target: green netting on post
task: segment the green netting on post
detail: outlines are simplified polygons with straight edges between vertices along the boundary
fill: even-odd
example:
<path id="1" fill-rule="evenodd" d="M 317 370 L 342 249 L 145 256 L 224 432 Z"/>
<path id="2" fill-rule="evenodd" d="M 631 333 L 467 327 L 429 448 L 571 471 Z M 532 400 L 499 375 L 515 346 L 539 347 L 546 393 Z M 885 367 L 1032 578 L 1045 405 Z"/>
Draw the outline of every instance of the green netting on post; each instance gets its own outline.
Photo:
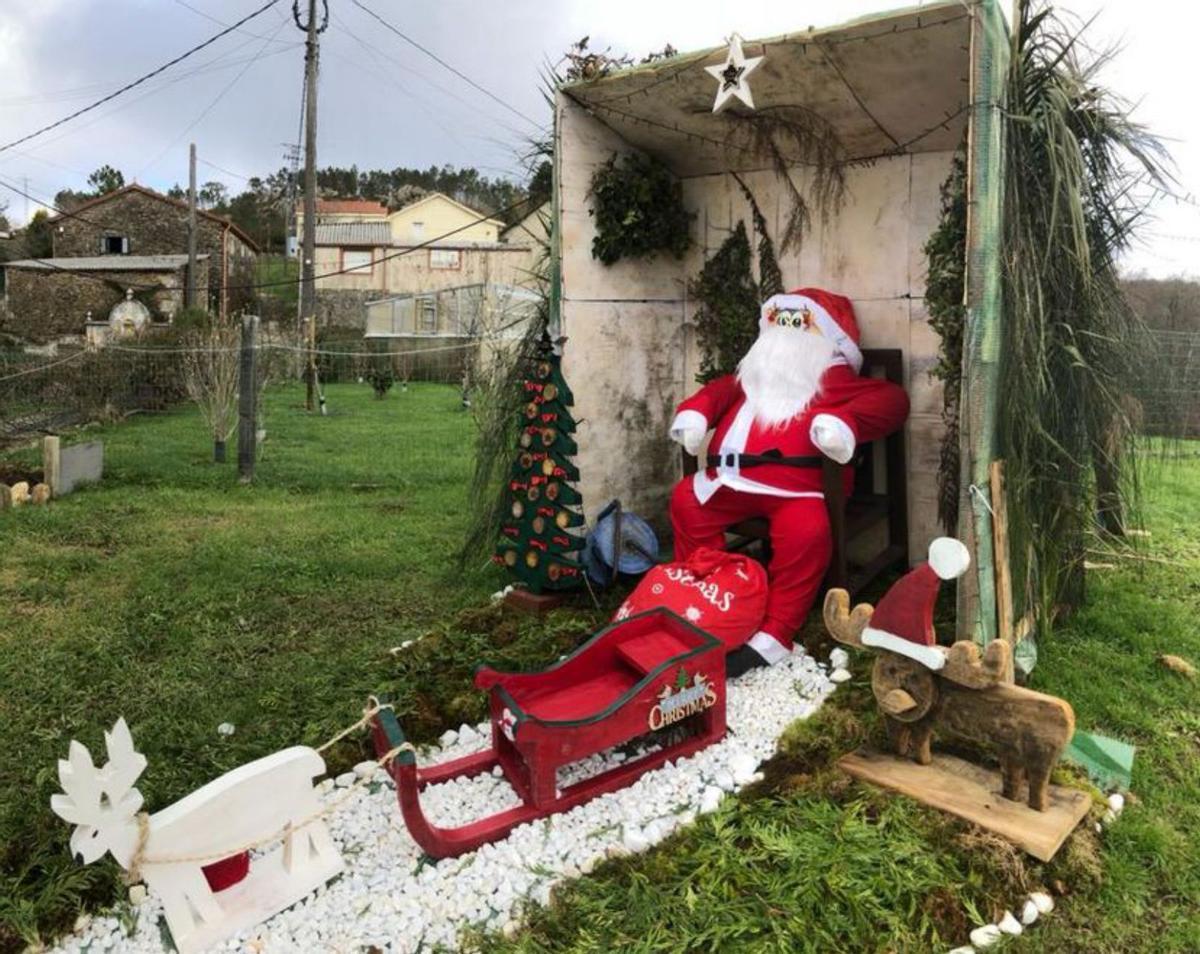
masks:
<path id="1" fill-rule="evenodd" d="M 1008 30 L 996 0 L 982 0 L 972 6 L 971 57 L 971 122 L 968 149 L 968 214 L 965 294 L 967 315 L 963 353 L 962 392 L 960 406 L 961 487 L 959 509 L 959 532 L 974 555 L 974 572 L 960 579 L 958 595 L 958 636 L 986 644 L 997 636 L 989 466 L 994 457 L 1001 314 L 1001 255 L 1004 145 L 1002 99 L 1004 94 L 1009 54 Z"/>

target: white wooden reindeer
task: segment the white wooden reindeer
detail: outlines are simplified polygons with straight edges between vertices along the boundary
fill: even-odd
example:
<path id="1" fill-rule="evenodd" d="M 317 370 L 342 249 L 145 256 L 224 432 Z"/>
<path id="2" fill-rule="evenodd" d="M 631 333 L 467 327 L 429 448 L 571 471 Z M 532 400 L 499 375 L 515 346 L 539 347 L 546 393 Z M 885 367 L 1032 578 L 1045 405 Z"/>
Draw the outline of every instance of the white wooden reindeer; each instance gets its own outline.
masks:
<path id="1" fill-rule="evenodd" d="M 341 871 L 344 864 L 320 815 L 321 807 L 311 781 L 326 772 L 322 757 L 312 748 L 295 746 L 239 767 L 151 816 L 138 816 L 144 799 L 133 785 L 147 765 L 145 756 L 135 751 L 129 730 L 123 718 L 104 736 L 109 762 L 97 769 L 86 746 L 72 739 L 67 759 L 58 763 L 63 794 L 52 795 L 51 806 L 56 814 L 77 826 L 70 840 L 71 851 L 86 865 L 110 851 L 123 868 L 135 867 L 162 899 L 173 940 L 181 954 L 190 954 L 205 948 L 288 907 Z M 264 846 L 278 834 L 281 844 L 269 853 L 254 858 L 246 878 L 219 892 L 212 891 L 201 868 L 253 846 Z"/>

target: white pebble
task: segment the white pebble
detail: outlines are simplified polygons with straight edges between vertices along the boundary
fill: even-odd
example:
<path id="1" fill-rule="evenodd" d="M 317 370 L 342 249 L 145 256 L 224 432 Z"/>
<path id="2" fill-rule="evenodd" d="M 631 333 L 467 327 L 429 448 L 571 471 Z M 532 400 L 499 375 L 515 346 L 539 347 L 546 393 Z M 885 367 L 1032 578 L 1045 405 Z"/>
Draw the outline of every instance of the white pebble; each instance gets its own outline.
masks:
<path id="1" fill-rule="evenodd" d="M 380 767 L 375 761 L 369 760 L 365 760 L 356 764 L 353 769 L 354 774 L 360 778 L 370 778 L 378 771 Z"/>
<path id="2" fill-rule="evenodd" d="M 631 828 L 625 833 L 622 844 L 625 849 L 631 853 L 638 853 L 647 849 L 651 845 L 650 841 L 642 831 L 636 828 Z"/>
<path id="3" fill-rule="evenodd" d="M 145 886 L 141 884 L 135 884 L 129 888 L 129 901 L 132 906 L 140 906 L 146 899 L 147 895 L 147 891 Z"/>
<path id="4" fill-rule="evenodd" d="M 700 814 L 706 814 L 715 811 L 719 806 L 724 796 L 724 792 L 721 788 L 714 786 L 709 786 L 702 792 L 699 808 Z"/>
<path id="5" fill-rule="evenodd" d="M 852 678 L 852 674 L 845 668 L 837 668 L 830 674 L 829 679 L 832 682 L 836 684 L 844 683 Z"/>
<path id="6" fill-rule="evenodd" d="M 458 732 L 452 729 L 446 731 L 440 736 L 439 741 L 441 747 L 446 748 L 455 744 L 458 739 Z"/>
<path id="7" fill-rule="evenodd" d="M 840 647 L 836 647 L 830 652 L 829 659 L 829 664 L 831 668 L 836 669 L 845 668 L 849 660 L 849 655 L 847 651 Z"/>
<path id="8" fill-rule="evenodd" d="M 969 945 L 965 945 L 956 948 L 947 953 L 949 954 L 975 954 L 975 949 Z"/>
<path id="9" fill-rule="evenodd" d="M 1018 936 L 1022 933 L 1023 929 L 1020 923 L 1011 912 L 1006 911 L 1003 917 L 998 923 L 998 928 L 1003 932 L 1012 936 Z"/>
<path id="10" fill-rule="evenodd" d="M 1034 892 L 1030 894 L 1029 898 L 1037 908 L 1040 914 L 1045 915 L 1049 913 L 1054 909 L 1055 903 L 1053 898 L 1048 894 L 1044 892 Z"/>
<path id="11" fill-rule="evenodd" d="M 1032 900 L 1026 900 L 1022 909 L 1021 920 L 1023 924 L 1027 926 L 1033 924 L 1038 918 L 1040 913 L 1037 907 Z"/>
<path id="12" fill-rule="evenodd" d="M 217 730 L 219 735 L 228 737 L 232 735 L 236 730 L 235 726 L 232 723 L 224 722 L 218 725 Z"/>
<path id="13" fill-rule="evenodd" d="M 335 782 L 336 786 L 341 787 L 347 787 L 354 783 L 356 777 L 354 771 L 346 772 L 336 777 Z"/>
<path id="14" fill-rule="evenodd" d="M 987 924 L 972 930 L 969 935 L 969 939 L 973 947 L 978 948 L 987 948 L 999 942 L 1003 935 L 999 927 L 993 924 Z"/>
<path id="15" fill-rule="evenodd" d="M 1113 792 L 1108 796 L 1107 801 L 1110 811 L 1116 815 L 1120 814 L 1125 806 L 1125 797 L 1119 792 Z"/>

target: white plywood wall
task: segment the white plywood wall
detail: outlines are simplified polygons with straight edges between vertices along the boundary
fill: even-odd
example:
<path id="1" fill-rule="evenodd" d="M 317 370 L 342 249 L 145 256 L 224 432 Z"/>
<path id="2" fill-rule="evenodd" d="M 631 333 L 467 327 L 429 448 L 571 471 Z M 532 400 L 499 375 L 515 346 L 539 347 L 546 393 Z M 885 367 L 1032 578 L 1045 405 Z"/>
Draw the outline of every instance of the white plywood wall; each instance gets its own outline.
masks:
<path id="1" fill-rule="evenodd" d="M 563 368 L 575 393 L 582 491 L 589 517 L 614 496 L 654 523 L 663 523 L 669 490 L 680 474 L 678 452 L 665 435 L 674 405 L 694 390 L 699 357 L 695 333 L 682 320 L 694 310 L 683 288 L 742 219 L 754 243 L 749 206 L 733 178 L 725 173 L 684 178 L 684 202 L 693 214 L 693 246 L 681 263 L 668 256 L 605 267 L 591 257 L 592 224 L 587 194 L 593 171 L 615 152 L 633 151 L 625 141 L 567 97 L 559 95 L 561 241 L 563 333 L 568 336 Z M 923 303 L 925 272 L 922 247 L 940 215 L 939 187 L 950 169 L 950 152 L 895 156 L 847 169 L 845 202 L 822 223 L 818 215 L 801 248 L 779 254 L 786 287 L 816 286 L 847 295 L 854 303 L 865 347 L 902 349 L 912 413 L 906 428 L 909 464 L 910 558 L 923 559 L 928 540 L 936 534 L 936 474 L 941 438 L 941 392 L 927 374 L 936 362 L 939 339 L 929 328 Z M 790 206 L 787 194 L 772 170 L 741 174 L 767 218 L 777 245 Z M 803 193 L 809 171 L 797 166 L 792 175 Z"/>

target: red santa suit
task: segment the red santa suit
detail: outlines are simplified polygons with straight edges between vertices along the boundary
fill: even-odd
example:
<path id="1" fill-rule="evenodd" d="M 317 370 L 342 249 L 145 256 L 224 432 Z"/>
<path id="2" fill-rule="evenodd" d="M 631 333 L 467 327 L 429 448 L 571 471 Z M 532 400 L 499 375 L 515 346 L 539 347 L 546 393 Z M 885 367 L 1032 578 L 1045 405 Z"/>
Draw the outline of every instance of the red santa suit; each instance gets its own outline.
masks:
<path id="1" fill-rule="evenodd" d="M 761 421 L 736 374 L 715 379 L 678 406 L 671 436 L 714 430 L 705 467 L 675 486 L 669 508 L 675 536 L 675 560 L 686 560 L 697 547 L 725 548 L 725 528 L 750 517 L 765 517 L 769 523 L 771 550 L 766 616 L 760 632 L 751 637 L 750 646 L 770 664 L 789 654 L 794 636 L 814 602 L 831 559 L 832 541 L 822 489 L 821 453 L 846 463 L 857 445 L 884 437 L 902 425 L 908 413 L 908 399 L 903 389 L 887 381 L 859 376 L 858 329 L 848 299 L 816 289 L 804 289 L 766 302 L 760 326 L 769 328 L 782 302 L 786 314 L 803 313 L 836 348 L 835 360 L 820 376 L 815 395 L 792 418 L 769 425 Z M 764 463 L 763 456 L 791 459 L 791 463 Z"/>

